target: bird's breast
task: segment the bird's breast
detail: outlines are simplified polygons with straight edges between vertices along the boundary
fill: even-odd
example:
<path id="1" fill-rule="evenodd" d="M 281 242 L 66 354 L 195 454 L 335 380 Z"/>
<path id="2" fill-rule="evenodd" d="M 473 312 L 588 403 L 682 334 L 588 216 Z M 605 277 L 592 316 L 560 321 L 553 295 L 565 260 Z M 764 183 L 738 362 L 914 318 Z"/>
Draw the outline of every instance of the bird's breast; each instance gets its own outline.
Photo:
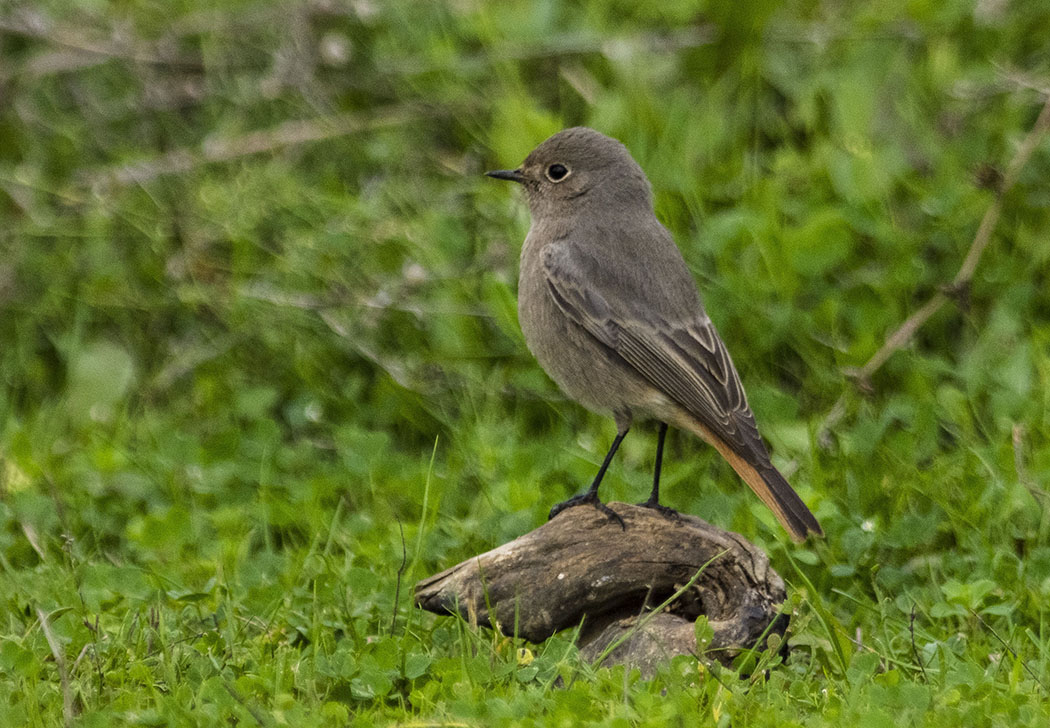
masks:
<path id="1" fill-rule="evenodd" d="M 542 261 L 542 247 L 531 233 L 523 248 L 519 280 L 518 303 L 519 322 L 528 347 L 541 366 L 567 396 L 591 410 L 602 414 L 619 413 L 623 416 L 638 408 L 652 393 L 651 388 L 614 352 L 595 338 L 558 306 L 551 294 Z"/>

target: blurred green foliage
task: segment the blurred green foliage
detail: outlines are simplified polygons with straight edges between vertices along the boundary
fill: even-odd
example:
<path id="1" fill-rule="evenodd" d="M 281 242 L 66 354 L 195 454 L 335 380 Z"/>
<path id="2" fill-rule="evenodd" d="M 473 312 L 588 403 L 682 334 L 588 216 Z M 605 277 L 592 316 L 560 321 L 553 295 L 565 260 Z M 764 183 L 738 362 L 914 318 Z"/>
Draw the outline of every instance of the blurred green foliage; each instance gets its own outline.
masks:
<path id="1" fill-rule="evenodd" d="M 1047 717 L 1050 437 L 1050 145 L 1044 140 L 1020 174 L 973 281 L 860 389 L 844 373 L 865 363 L 900 322 L 953 279 L 1018 147 L 1050 93 L 1050 4 L 1042 0 L 914 0 L 905 3 L 558 0 L 495 3 L 356 0 L 78 3 L 6 0 L 0 17 L 0 724 L 55 725 L 67 708 L 82 725 L 255 722 L 300 725 L 367 723 L 574 725 L 794 725 L 1042 725 Z M 527 353 L 515 320 L 516 255 L 529 223 L 522 199 L 480 173 L 514 165 L 545 136 L 572 124 L 588 124 L 625 142 L 653 181 L 658 215 L 674 233 L 736 362 L 775 456 L 827 529 L 826 542 L 789 548 L 772 518 L 709 449 L 680 434 L 670 438 L 665 502 L 755 539 L 794 585 L 793 657 L 758 683 L 678 658 L 650 683 L 622 670 L 581 666 L 567 638 L 536 647 L 536 661 L 521 661 L 517 643 L 409 609 L 413 581 L 540 524 L 550 504 L 587 484 L 613 435 L 611 424 L 564 401 Z M 636 427 L 606 482 L 608 498 L 637 499 L 646 491 L 654 438 Z M 824 450 L 816 437 L 827 412 L 844 392 L 847 412 Z"/>

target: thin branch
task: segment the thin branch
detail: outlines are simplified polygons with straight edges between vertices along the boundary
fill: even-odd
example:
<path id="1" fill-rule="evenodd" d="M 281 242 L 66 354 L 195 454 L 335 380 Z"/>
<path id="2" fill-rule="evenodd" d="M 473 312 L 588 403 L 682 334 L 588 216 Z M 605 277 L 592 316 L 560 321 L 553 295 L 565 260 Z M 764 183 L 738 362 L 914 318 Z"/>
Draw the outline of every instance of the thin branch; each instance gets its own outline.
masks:
<path id="1" fill-rule="evenodd" d="M 919 329 L 951 299 L 950 294 L 964 289 L 971 282 L 982 254 L 990 243 L 992 234 L 1001 215 L 1004 198 L 1017 181 L 1021 171 L 1050 129 L 1050 97 L 1048 97 L 1032 128 L 1022 142 L 1008 166 L 997 194 L 981 221 L 969 250 L 958 272 L 948 288 L 948 292 L 938 291 L 918 310 L 906 319 L 886 340 L 880 349 L 861 367 L 851 373 L 852 377 L 863 385 L 869 382 L 870 378 L 892 355 L 905 346 Z M 826 447 L 830 444 L 830 432 L 845 414 L 848 393 L 844 392 L 834 404 L 822 424 L 818 437 L 819 442 Z"/>
<path id="2" fill-rule="evenodd" d="M 929 301 L 902 323 L 896 331 L 888 337 L 883 346 L 859 369 L 853 373 L 853 377 L 860 382 L 868 382 L 872 374 L 876 371 L 897 351 L 907 344 L 921 326 L 933 316 L 949 298 L 943 291 L 939 291 L 933 295 Z"/>
<path id="3" fill-rule="evenodd" d="M 0 18 L 0 33 L 29 37 L 75 53 L 107 59 L 112 58 L 147 64 L 203 70 L 201 59 L 164 51 L 161 47 L 136 39 L 127 39 L 122 42 L 113 40 L 113 32 L 108 38 L 98 29 L 57 25 L 43 14 L 36 11 L 23 8 L 19 11 Z"/>
<path id="4" fill-rule="evenodd" d="M 117 165 L 87 172 L 85 175 L 92 186 L 115 187 L 146 183 L 160 176 L 184 173 L 206 164 L 231 161 L 238 158 L 266 152 L 273 152 L 283 148 L 403 123 L 416 116 L 414 110 L 398 108 L 370 117 L 363 117 L 358 114 L 347 114 L 314 119 L 288 121 L 270 129 L 251 132 L 238 136 L 207 139 L 195 148 L 183 147 L 140 162 Z"/>
<path id="5" fill-rule="evenodd" d="M 492 67 L 495 63 L 522 62 L 589 54 L 601 54 L 607 57 L 661 55 L 709 45 L 715 41 L 717 33 L 712 25 L 702 25 L 666 32 L 643 32 L 612 36 L 585 32 L 569 32 L 551 35 L 539 43 L 502 43 L 496 48 L 473 54 L 451 57 L 444 61 L 438 61 L 428 56 L 417 56 L 393 61 L 391 70 L 395 76 L 413 75 L 438 71 L 453 71 L 461 74 L 480 71 Z"/>
<path id="6" fill-rule="evenodd" d="M 998 633 L 990 624 L 984 620 L 980 614 L 971 608 L 968 609 L 972 616 L 976 618 L 979 623 L 992 634 L 995 638 L 1011 655 L 1014 659 L 1019 661 L 1024 670 L 1038 686 L 1042 689 L 1044 693 L 1050 694 L 1050 691 L 1030 666 L 1027 661 L 1020 657 L 1018 653 Z"/>

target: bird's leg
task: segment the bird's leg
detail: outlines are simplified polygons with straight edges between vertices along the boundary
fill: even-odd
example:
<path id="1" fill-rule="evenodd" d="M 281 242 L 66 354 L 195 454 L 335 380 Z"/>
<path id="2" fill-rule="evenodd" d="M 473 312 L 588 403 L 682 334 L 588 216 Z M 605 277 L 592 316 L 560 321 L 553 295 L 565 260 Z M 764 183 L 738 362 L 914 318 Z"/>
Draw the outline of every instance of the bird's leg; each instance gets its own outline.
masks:
<path id="1" fill-rule="evenodd" d="M 660 478 L 664 445 L 666 435 L 668 427 L 667 423 L 661 421 L 658 437 L 654 475 L 652 490 L 647 501 L 639 504 L 640 506 L 653 509 L 666 516 L 671 517 L 677 520 L 679 516 L 678 512 L 669 507 L 659 504 L 659 482 Z"/>
<path id="2" fill-rule="evenodd" d="M 618 433 L 590 487 L 585 493 L 574 496 L 563 502 L 557 504 L 552 507 L 549 514 L 549 520 L 564 510 L 577 505 L 590 504 L 606 515 L 609 519 L 618 523 L 625 531 L 625 525 L 621 516 L 600 501 L 598 497 L 598 488 L 613 457 L 629 429 L 625 429 Z"/>

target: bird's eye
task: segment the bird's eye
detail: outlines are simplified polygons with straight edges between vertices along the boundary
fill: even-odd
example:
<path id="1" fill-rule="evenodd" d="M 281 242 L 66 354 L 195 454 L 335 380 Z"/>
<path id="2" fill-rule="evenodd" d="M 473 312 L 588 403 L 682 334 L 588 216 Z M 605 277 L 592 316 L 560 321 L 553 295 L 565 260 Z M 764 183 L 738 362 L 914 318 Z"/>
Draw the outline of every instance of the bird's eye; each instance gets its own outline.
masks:
<path id="1" fill-rule="evenodd" d="M 567 167 L 558 163 L 556 163 L 549 166 L 546 171 L 546 175 L 549 180 L 556 183 L 562 181 L 569 175 L 570 171 Z"/>

